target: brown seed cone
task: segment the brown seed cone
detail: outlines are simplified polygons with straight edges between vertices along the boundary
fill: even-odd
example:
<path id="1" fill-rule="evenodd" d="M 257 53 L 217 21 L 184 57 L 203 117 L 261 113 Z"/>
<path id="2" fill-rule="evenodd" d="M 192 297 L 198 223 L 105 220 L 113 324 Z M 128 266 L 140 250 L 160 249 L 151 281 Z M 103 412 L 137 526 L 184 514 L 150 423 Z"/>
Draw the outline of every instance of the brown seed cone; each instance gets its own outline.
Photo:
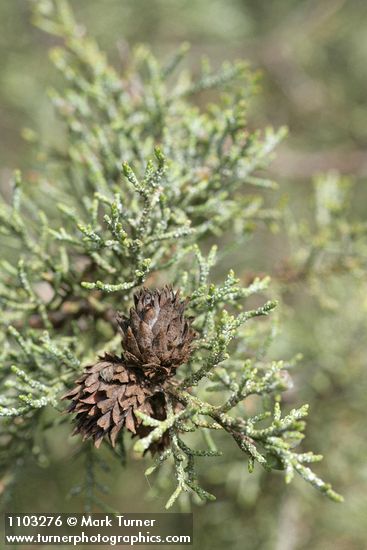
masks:
<path id="1" fill-rule="evenodd" d="M 179 300 L 178 295 L 169 286 L 161 290 L 151 291 L 144 288 L 134 296 L 135 308 L 130 309 L 130 318 L 120 316 L 118 320 L 123 336 L 122 344 L 124 349 L 123 358 L 106 353 L 96 365 L 88 366 L 76 382 L 76 386 L 62 397 L 71 401 L 67 412 L 76 413 L 74 434 L 81 433 L 84 439 L 92 438 L 96 447 L 100 445 L 104 437 L 108 437 L 113 447 L 121 429 L 125 428 L 138 437 L 146 437 L 152 428 L 144 426 L 134 412 L 138 410 L 158 420 L 164 420 L 166 416 L 166 403 L 165 386 L 167 382 L 175 373 L 178 366 L 189 358 L 191 347 L 195 334 L 184 314 L 185 302 Z M 169 443 L 169 435 L 165 433 L 161 440 L 151 445 L 149 449 L 153 454 L 164 449 Z M 175 407 L 178 411 L 182 406 L 177 403 Z"/>
<path id="2" fill-rule="evenodd" d="M 167 286 L 161 290 L 151 290 L 144 288 L 134 295 L 135 308 L 131 308 L 129 317 L 118 315 L 117 320 L 123 336 L 122 343 L 124 350 L 123 356 L 127 364 L 144 369 L 147 377 L 153 379 L 164 379 L 175 374 L 176 367 L 187 361 L 190 355 L 192 342 L 195 337 L 195 332 L 190 326 L 191 319 L 184 318 L 184 312 L 187 301 L 180 300 L 179 291 L 175 293 L 171 287 Z"/>

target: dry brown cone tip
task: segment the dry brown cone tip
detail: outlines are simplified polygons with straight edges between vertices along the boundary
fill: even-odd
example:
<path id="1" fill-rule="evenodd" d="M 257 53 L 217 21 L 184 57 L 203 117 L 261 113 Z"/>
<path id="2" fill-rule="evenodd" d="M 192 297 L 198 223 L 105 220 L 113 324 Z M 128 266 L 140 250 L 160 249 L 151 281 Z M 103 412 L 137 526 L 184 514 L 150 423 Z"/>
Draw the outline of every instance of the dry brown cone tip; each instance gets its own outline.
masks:
<path id="1" fill-rule="evenodd" d="M 121 357 L 107 353 L 95 364 L 86 367 L 82 375 L 77 379 L 75 387 L 62 397 L 71 401 L 67 410 L 71 413 L 76 413 L 74 434 L 81 434 L 84 439 L 93 439 L 95 446 L 99 447 L 104 438 L 108 438 L 115 447 L 120 431 L 124 428 L 137 437 L 145 437 L 151 429 L 144 426 L 135 412 L 140 411 L 155 419 L 162 420 L 166 418 L 167 403 L 165 390 L 169 381 L 175 374 L 178 367 L 190 358 L 195 332 L 191 327 L 191 319 L 184 316 L 187 300 L 181 300 L 178 292 L 167 286 L 160 290 L 150 290 L 144 287 L 134 295 L 134 307 L 130 309 L 130 316 L 117 315 L 117 321 L 121 331 L 123 352 Z M 149 449 L 153 454 L 164 449 L 169 443 L 169 437 L 166 433 L 161 440 L 151 445 Z M 175 403 L 176 411 L 180 408 L 181 404 Z"/>

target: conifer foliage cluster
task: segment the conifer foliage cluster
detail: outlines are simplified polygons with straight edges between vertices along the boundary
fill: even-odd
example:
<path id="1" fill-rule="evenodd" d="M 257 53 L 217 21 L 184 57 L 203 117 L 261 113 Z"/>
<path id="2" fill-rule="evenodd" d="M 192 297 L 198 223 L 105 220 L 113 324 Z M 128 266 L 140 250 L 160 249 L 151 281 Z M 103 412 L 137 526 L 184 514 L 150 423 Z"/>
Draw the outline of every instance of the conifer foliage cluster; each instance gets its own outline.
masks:
<path id="1" fill-rule="evenodd" d="M 218 261 L 225 265 L 225 252 L 207 244 L 229 234 L 240 248 L 260 224 L 271 228 L 279 221 L 280 212 L 267 206 L 267 195 L 275 192 L 276 184 L 263 176 L 274 149 L 285 134 L 284 130 L 251 131 L 247 123 L 247 108 L 257 80 L 244 62 L 229 63 L 214 71 L 206 60 L 193 75 L 183 67 L 186 45 L 161 65 L 146 47 L 138 47 L 124 62 L 123 72 L 115 70 L 75 18 L 64 0 L 34 2 L 35 24 L 58 40 L 50 55 L 63 78 L 61 89 L 49 91 L 64 132 L 64 144 L 43 145 L 32 135 L 37 165 L 27 174 L 14 173 L 11 197 L 4 196 L 0 202 L 1 244 L 0 285 L 1 319 L 0 466 L 10 486 L 18 468 L 31 458 L 38 461 L 44 433 L 67 423 L 72 431 L 70 415 L 63 415 L 62 394 L 79 395 L 73 388 L 85 368 L 98 362 L 98 356 L 115 357 L 121 353 L 117 312 L 128 315 L 134 295 L 143 285 L 149 289 L 162 288 L 167 284 L 187 299 L 185 312 L 197 337 L 168 382 L 157 377 L 156 385 L 164 400 L 143 410 L 129 407 L 128 418 L 116 407 L 116 422 L 123 429 L 112 432 L 116 459 L 125 457 L 125 445 L 139 455 L 155 449 L 154 462 L 146 471 L 149 475 L 163 467 L 170 477 L 173 489 L 166 506 L 171 507 L 185 492 L 202 501 L 215 499 L 202 485 L 196 471 L 197 461 L 213 460 L 222 452 L 216 447 L 220 431 L 242 450 L 250 472 L 255 468 L 283 470 L 288 483 L 296 473 L 335 501 L 341 498 L 309 468 L 322 457 L 309 452 L 296 452 L 304 433 L 307 405 L 288 411 L 281 405 L 281 393 L 292 386 L 289 370 L 298 358 L 272 362 L 268 350 L 274 333 L 271 319 L 261 321 L 276 309 L 276 302 L 267 298 L 269 278 L 256 276 L 244 286 L 231 269 L 222 281 L 214 281 L 213 268 Z M 129 384 L 140 397 L 132 365 L 125 381 L 123 367 L 113 373 L 115 384 Z M 246 401 L 259 395 L 255 414 L 248 413 Z M 87 403 L 78 409 L 84 420 L 93 408 Z M 88 457 L 99 452 L 78 441 Z M 131 441 L 125 426 L 141 435 Z M 150 376 L 157 364 L 153 361 L 143 378 Z M 101 381 L 95 376 L 91 382 L 97 392 Z M 90 373 L 112 374 L 103 367 Z M 125 342 L 125 355 L 133 349 Z M 170 339 L 170 346 L 178 346 L 178 340 Z M 143 355 L 141 347 L 133 353 Z"/>

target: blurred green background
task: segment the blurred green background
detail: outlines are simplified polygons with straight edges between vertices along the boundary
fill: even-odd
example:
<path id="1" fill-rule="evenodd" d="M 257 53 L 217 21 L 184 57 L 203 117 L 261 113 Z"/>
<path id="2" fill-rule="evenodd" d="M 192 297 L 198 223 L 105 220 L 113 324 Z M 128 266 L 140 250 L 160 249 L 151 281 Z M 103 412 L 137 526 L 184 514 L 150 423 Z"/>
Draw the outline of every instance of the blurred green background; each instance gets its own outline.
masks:
<path id="1" fill-rule="evenodd" d="M 251 127 L 287 124 L 291 134 L 280 147 L 271 168 L 271 176 L 280 183 L 280 194 L 291 206 L 295 217 L 310 220 L 314 198 L 313 175 L 333 169 L 353 177 L 356 183 L 352 194 L 351 219 L 365 219 L 367 192 L 365 181 L 367 170 L 367 113 L 366 100 L 367 78 L 367 2 L 362 0 L 105 0 L 73 0 L 72 4 L 77 15 L 117 67 L 123 68 L 127 50 L 140 42 L 148 44 L 159 57 L 166 58 L 183 40 L 192 43 L 189 61 L 194 68 L 203 54 L 218 66 L 224 59 L 245 58 L 262 73 L 261 92 L 253 103 Z M 241 454 L 228 445 L 226 461 L 232 458 L 224 480 L 220 460 L 205 473 L 218 498 L 216 502 L 195 510 L 195 547 L 216 549 L 223 548 L 257 550 L 362 550 L 366 548 L 367 486 L 367 443 L 365 421 L 367 388 L 366 365 L 366 277 L 338 274 L 320 282 L 328 287 L 328 299 L 323 302 L 314 293 L 309 280 L 296 281 L 282 287 L 284 303 L 281 322 L 281 334 L 273 350 L 274 355 L 289 357 L 302 351 L 304 358 L 295 376 L 295 392 L 288 397 L 291 404 L 310 402 L 311 411 L 307 432 L 307 447 L 327 456 L 315 470 L 332 482 L 347 500 L 343 506 L 329 502 L 300 481 L 285 487 L 283 475 L 248 474 Z M 47 97 L 47 87 L 57 84 L 59 78 L 46 53 L 54 40 L 32 27 L 29 0 L 1 0 L 0 5 L 0 186 L 5 185 L 14 167 L 29 169 L 33 162 L 29 146 L 22 136 L 24 127 L 39 131 L 43 142 L 58 141 L 61 129 Z M 77 509 L 79 501 L 66 499 L 68 490 L 83 469 L 77 458 L 70 460 L 70 447 L 51 437 L 49 444 L 54 449 L 55 463 L 23 471 L 24 483 L 16 488 L 12 506 L 19 511 L 64 511 Z M 144 463 L 132 460 L 127 470 L 115 468 L 111 504 L 121 511 L 153 511 L 164 505 L 165 495 L 145 498 L 150 483 L 143 475 Z M 241 273 L 266 271 L 274 276 L 276 288 L 277 267 L 289 252 L 289 244 L 282 232 L 272 236 L 265 230 L 257 233 L 243 257 L 228 258 L 228 263 Z"/>

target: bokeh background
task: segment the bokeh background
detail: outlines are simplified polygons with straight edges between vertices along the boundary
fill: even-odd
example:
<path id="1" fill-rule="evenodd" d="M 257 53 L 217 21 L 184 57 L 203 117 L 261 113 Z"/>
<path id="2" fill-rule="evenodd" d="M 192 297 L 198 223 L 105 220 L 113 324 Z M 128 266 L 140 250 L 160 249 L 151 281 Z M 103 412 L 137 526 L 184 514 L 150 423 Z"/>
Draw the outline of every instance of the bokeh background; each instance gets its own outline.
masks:
<path id="1" fill-rule="evenodd" d="M 182 41 L 190 41 L 192 48 L 187 61 L 195 68 L 199 56 L 206 55 L 217 66 L 225 59 L 244 58 L 262 73 L 260 93 L 253 102 L 249 124 L 253 127 L 288 125 L 290 135 L 280 147 L 269 174 L 281 184 L 277 198 L 290 205 L 294 217 L 313 225 L 314 179 L 318 173 L 334 170 L 354 181 L 349 214 L 351 220 L 366 220 L 367 190 L 367 98 L 367 3 L 363 0 L 129 0 L 71 0 L 74 10 L 117 67 L 123 68 L 128 49 L 141 42 L 148 44 L 159 57 L 166 58 Z M 367 390 L 366 361 L 366 280 L 364 272 L 320 274 L 321 280 L 316 293 L 314 282 L 306 277 L 279 281 L 279 267 L 289 254 L 290 242 L 283 231 L 273 235 L 264 230 L 257 233 L 242 256 L 228 257 L 228 264 L 244 276 L 250 271 L 271 273 L 275 291 L 282 294 L 281 332 L 273 349 L 274 355 L 290 357 L 299 351 L 304 355 L 295 375 L 294 403 L 310 402 L 311 410 L 307 432 L 307 446 L 327 457 L 317 468 L 317 472 L 330 480 L 345 497 L 344 505 L 332 504 L 299 480 L 286 487 L 282 474 L 248 473 L 242 456 L 229 445 L 224 469 L 220 463 L 206 471 L 208 482 L 218 498 L 216 502 L 194 510 L 197 548 L 264 550 L 361 550 L 367 548 L 367 460 L 366 400 Z M 0 186 L 5 186 L 13 169 L 32 167 L 31 150 L 26 140 L 30 128 L 38 132 L 44 142 L 58 141 L 61 129 L 47 96 L 47 87 L 57 85 L 59 77 L 46 53 L 54 40 L 32 26 L 29 0 L 0 0 Z M 25 469 L 22 484 L 15 489 L 11 505 L 14 511 L 65 511 L 78 509 L 78 498 L 70 499 L 67 492 L 84 470 L 77 455 L 70 458 L 70 447 L 50 437 L 55 462 Z M 113 486 L 110 504 L 122 511 L 153 511 L 164 505 L 166 495 L 150 493 L 142 462 L 132 461 L 126 470 L 117 466 L 112 471 Z"/>

